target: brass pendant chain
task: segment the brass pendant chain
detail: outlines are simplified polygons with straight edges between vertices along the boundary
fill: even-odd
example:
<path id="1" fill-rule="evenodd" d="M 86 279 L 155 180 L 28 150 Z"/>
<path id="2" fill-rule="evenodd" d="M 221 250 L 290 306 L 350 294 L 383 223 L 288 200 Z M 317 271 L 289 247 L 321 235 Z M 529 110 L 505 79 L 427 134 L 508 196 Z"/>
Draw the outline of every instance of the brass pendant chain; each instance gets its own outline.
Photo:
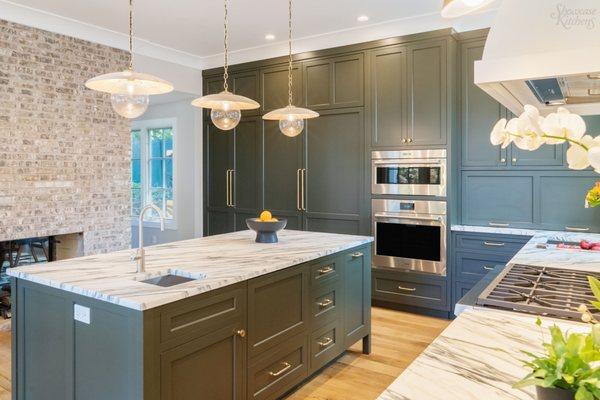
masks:
<path id="1" fill-rule="evenodd" d="M 224 91 L 228 92 L 228 13 L 227 0 L 224 0 L 224 77 L 223 75 L 224 81 Z"/>
<path id="2" fill-rule="evenodd" d="M 288 45 L 289 53 L 288 76 L 288 95 L 289 105 L 291 108 L 293 102 L 292 83 L 292 0 L 288 0 Z"/>
<path id="3" fill-rule="evenodd" d="M 129 0 L 129 51 L 130 55 L 129 66 L 129 70 L 133 70 L 134 55 L 133 54 L 133 0 Z"/>

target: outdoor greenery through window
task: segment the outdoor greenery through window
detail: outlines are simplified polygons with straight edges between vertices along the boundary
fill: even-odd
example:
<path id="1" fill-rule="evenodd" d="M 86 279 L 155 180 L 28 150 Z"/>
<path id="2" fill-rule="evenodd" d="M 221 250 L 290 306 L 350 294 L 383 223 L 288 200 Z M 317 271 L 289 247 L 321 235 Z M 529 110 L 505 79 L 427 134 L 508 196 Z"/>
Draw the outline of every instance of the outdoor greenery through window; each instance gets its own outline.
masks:
<path id="1" fill-rule="evenodd" d="M 174 210 L 174 176 L 173 172 L 174 144 L 174 131 L 173 126 L 152 124 L 148 121 L 137 121 L 131 133 L 132 156 L 131 161 L 132 183 L 132 216 L 138 216 L 142 206 L 152 203 L 159 207 L 163 212 L 166 219 L 173 220 Z M 148 211 L 146 220 L 153 220 L 158 217 L 154 211 Z"/>

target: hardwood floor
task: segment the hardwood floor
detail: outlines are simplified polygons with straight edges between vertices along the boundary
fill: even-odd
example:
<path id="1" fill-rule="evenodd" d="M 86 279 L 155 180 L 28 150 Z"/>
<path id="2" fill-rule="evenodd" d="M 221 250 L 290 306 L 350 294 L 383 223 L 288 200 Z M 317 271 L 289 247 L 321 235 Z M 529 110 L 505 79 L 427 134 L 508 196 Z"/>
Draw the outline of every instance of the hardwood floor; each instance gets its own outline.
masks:
<path id="1" fill-rule="evenodd" d="M 368 356 L 362 354 L 361 342 L 354 345 L 351 350 L 321 372 L 313 379 L 288 396 L 285 400 L 364 400 L 375 399 L 451 322 L 447 320 L 373 307 L 372 312 L 372 353 Z"/>
<path id="2" fill-rule="evenodd" d="M 362 354 L 360 342 L 334 363 L 323 370 L 314 378 L 285 399 L 290 400 L 364 400 L 375 399 L 441 332 L 451 322 L 447 320 L 378 308 L 372 308 L 372 353 L 368 356 Z M 10 400 L 11 352 L 11 341 L 10 332 L 0 332 L 0 400 Z"/>

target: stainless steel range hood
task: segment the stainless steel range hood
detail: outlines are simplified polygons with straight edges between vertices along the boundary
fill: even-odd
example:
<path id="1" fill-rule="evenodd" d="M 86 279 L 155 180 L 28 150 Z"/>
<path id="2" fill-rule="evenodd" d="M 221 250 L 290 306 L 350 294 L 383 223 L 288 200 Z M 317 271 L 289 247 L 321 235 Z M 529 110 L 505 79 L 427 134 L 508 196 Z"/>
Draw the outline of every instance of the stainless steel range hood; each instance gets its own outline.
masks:
<path id="1" fill-rule="evenodd" d="M 600 0 L 503 0 L 487 39 L 482 60 L 475 63 L 475 83 L 515 114 L 522 113 L 524 104 L 537 106 L 543 114 L 555 111 L 557 106 L 565 106 L 572 112 L 584 115 L 600 115 Z"/>

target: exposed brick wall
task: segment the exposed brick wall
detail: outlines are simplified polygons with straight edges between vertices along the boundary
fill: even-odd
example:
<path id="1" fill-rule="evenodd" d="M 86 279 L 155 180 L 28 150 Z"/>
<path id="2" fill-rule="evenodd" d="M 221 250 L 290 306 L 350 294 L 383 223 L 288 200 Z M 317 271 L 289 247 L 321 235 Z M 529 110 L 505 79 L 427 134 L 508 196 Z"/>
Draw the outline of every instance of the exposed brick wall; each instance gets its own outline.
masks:
<path id="1" fill-rule="evenodd" d="M 12 239 L 67 233 L 84 232 L 84 250 L 87 255 L 130 247 L 130 153 L 129 122 L 112 111 L 109 96 L 85 89 L 84 81 L 99 74 L 121 70 L 126 67 L 128 58 L 126 52 L 105 46 L 0 20 L 0 241 Z"/>

